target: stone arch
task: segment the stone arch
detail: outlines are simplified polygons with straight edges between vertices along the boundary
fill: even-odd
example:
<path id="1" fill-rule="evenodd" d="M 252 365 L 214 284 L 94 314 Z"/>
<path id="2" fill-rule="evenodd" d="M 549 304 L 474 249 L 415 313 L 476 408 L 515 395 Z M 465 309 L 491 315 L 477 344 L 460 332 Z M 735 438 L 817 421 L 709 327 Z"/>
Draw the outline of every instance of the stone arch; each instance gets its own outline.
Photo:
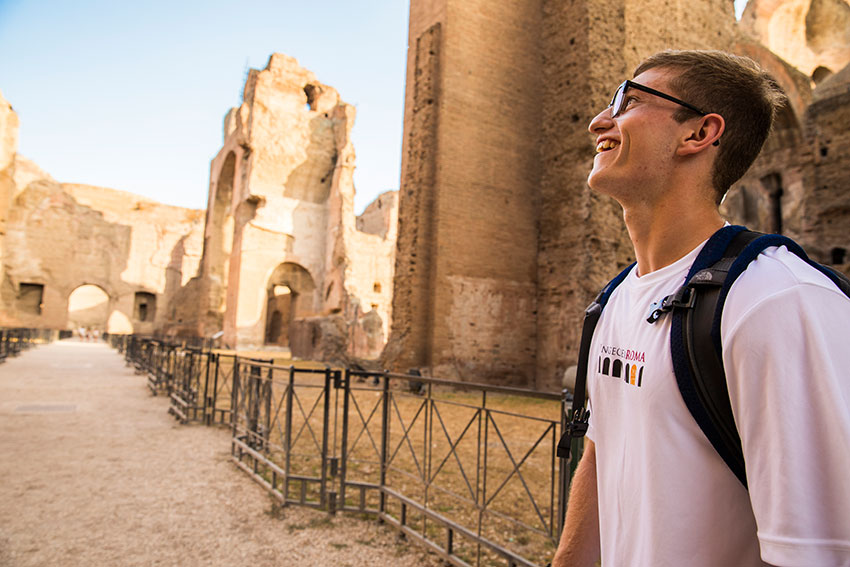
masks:
<path id="1" fill-rule="evenodd" d="M 152 322 L 155 320 L 157 299 L 156 294 L 144 291 L 139 291 L 134 293 L 134 320 L 141 322 Z"/>
<path id="2" fill-rule="evenodd" d="M 821 83 L 824 80 L 831 76 L 833 73 L 828 67 L 824 66 L 817 66 L 813 71 L 811 77 L 813 81 L 816 85 Z"/>
<path id="3" fill-rule="evenodd" d="M 78 286 L 72 290 L 68 297 L 68 309 L 67 328 L 72 329 L 83 328 L 107 332 L 112 300 L 109 293 L 101 286 L 94 284 L 87 283 Z"/>
<path id="4" fill-rule="evenodd" d="M 293 321 L 297 318 L 309 316 L 315 312 L 315 299 L 316 285 L 308 270 L 298 264 L 291 262 L 284 262 L 276 267 L 269 278 L 266 288 L 267 294 L 265 335 L 264 342 L 270 345 L 289 346 L 290 330 Z"/>
<path id="5" fill-rule="evenodd" d="M 232 243 L 233 220 L 232 205 L 236 171 L 236 154 L 232 151 L 227 155 L 217 177 L 212 214 L 212 226 L 209 249 L 210 267 L 209 274 L 214 277 L 219 277 L 223 283 L 226 274 L 230 250 Z"/>

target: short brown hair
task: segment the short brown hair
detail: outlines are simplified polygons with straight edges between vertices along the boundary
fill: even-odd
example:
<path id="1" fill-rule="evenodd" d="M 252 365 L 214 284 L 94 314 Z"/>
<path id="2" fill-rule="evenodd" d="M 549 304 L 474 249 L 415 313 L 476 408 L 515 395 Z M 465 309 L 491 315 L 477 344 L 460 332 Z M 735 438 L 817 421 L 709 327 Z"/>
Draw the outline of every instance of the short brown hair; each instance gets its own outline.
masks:
<path id="1" fill-rule="evenodd" d="M 670 85 L 682 99 L 708 113 L 717 113 L 725 119 L 725 130 L 720 140 L 720 148 L 713 167 L 712 182 L 719 202 L 732 184 L 742 177 L 757 157 L 771 129 L 777 110 L 785 104 L 786 98 L 776 81 L 751 59 L 720 51 L 684 51 L 668 50 L 656 54 L 643 61 L 634 71 L 635 76 L 653 68 L 663 68 L 677 71 L 678 75 L 671 79 Z M 674 113 L 674 119 L 681 122 L 694 116 L 693 111 L 683 108 Z"/>

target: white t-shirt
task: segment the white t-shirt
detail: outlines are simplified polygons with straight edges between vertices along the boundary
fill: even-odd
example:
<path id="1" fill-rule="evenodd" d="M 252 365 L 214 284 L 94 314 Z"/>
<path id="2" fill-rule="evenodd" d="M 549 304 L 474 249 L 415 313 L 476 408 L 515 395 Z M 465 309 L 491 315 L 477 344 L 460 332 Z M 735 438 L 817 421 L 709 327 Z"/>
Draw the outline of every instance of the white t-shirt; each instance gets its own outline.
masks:
<path id="1" fill-rule="evenodd" d="M 732 405 L 745 454 L 749 494 L 715 451 L 685 406 L 675 380 L 670 350 L 670 315 L 650 325 L 646 320 L 651 304 L 674 292 L 683 282 L 702 245 L 676 263 L 638 278 L 634 269 L 615 290 L 603 312 L 592 341 L 588 380 L 591 414 L 588 437 L 596 443 L 602 564 L 608 567 L 745 567 L 766 565 L 815 566 L 850 565 L 850 325 L 850 302 L 829 280 L 782 247 L 766 250 L 734 283 L 724 308 L 721 332 L 724 360 Z"/>

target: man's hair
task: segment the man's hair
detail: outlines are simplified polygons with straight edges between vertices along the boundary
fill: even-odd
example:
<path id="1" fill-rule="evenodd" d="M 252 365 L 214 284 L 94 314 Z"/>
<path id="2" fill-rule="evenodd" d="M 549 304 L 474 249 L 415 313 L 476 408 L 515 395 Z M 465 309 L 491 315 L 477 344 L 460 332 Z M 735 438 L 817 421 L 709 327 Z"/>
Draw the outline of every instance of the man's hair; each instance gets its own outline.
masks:
<path id="1" fill-rule="evenodd" d="M 635 76 L 653 68 L 671 69 L 678 74 L 669 81 L 674 94 L 705 112 L 720 114 L 725 120 L 725 130 L 720 139 L 720 147 L 713 166 L 712 181 L 719 202 L 732 184 L 742 177 L 755 160 L 768 136 L 778 109 L 786 103 L 786 97 L 775 80 L 751 59 L 719 51 L 685 51 L 667 50 L 645 59 L 634 71 Z M 694 112 L 682 107 L 673 116 L 680 123 L 694 116 Z"/>

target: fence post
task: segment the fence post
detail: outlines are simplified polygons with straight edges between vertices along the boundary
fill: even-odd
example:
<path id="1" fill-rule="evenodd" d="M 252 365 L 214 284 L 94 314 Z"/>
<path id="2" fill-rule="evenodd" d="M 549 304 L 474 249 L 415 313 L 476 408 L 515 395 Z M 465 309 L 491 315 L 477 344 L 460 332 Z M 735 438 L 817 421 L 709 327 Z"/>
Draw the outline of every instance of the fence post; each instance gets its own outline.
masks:
<path id="1" fill-rule="evenodd" d="M 343 404 L 342 427 L 340 451 L 340 461 L 338 465 L 339 481 L 339 492 L 340 508 L 345 509 L 345 500 L 347 472 L 348 452 L 349 399 L 350 395 L 350 370 L 346 368 L 343 384 Z"/>
<path id="2" fill-rule="evenodd" d="M 240 375 L 239 368 L 240 364 L 238 356 L 235 356 L 232 374 L 231 401 L 231 413 L 230 417 L 231 421 L 231 437 L 235 440 L 237 437 L 238 415 L 239 390 L 240 384 Z M 233 442 L 231 445 L 231 452 L 233 456 L 236 446 Z M 241 449 L 239 452 L 241 461 Z"/>
<path id="3" fill-rule="evenodd" d="M 289 370 L 289 382 L 285 394 L 286 398 L 285 439 L 285 469 L 286 477 L 284 481 L 284 503 L 288 500 L 288 491 L 290 479 L 291 468 L 292 416 L 292 412 L 294 389 L 294 380 L 295 370 L 294 366 L 290 365 Z"/>
<path id="4" fill-rule="evenodd" d="M 248 379 L 248 386 L 246 394 L 247 422 L 248 446 L 253 449 L 257 449 L 257 442 L 259 422 L 259 388 L 260 368 L 252 361 L 250 368 Z"/>
<path id="5" fill-rule="evenodd" d="M 387 463 L 389 448 L 389 425 L 390 427 L 389 396 L 390 392 L 388 371 L 386 369 L 383 373 L 382 412 L 381 441 L 381 458 L 380 481 L 379 515 L 385 513 L 386 509 L 386 495 L 384 491 L 386 487 L 387 475 Z"/>
<path id="6" fill-rule="evenodd" d="M 270 365 L 268 369 L 266 383 L 262 385 L 264 406 L 263 410 L 265 415 L 262 434 L 262 447 L 265 452 L 269 449 L 271 424 L 272 398 L 273 365 Z"/>
<path id="7" fill-rule="evenodd" d="M 215 366 L 213 374 L 214 378 L 213 385 L 213 389 L 211 399 L 211 423 L 214 423 L 216 419 L 217 402 L 218 392 L 218 383 L 220 368 L 220 352 L 215 355 Z"/>
<path id="8" fill-rule="evenodd" d="M 211 361 L 210 359 L 213 355 L 211 348 L 206 354 L 204 390 L 201 408 L 203 419 L 203 423 L 208 426 L 211 425 L 211 421 L 209 417 L 210 399 L 210 392 L 209 388 L 210 384 L 210 365 Z"/>
<path id="9" fill-rule="evenodd" d="M 330 426 L 330 409 L 331 387 L 332 381 L 335 386 L 339 388 L 338 379 L 341 373 L 338 369 L 332 372 L 330 368 L 325 368 L 325 375 L 323 417 L 322 450 L 321 461 L 320 506 L 327 506 L 328 458 L 328 438 Z M 333 505 L 328 505 L 328 512 L 332 514 L 336 512 L 336 503 Z"/>

